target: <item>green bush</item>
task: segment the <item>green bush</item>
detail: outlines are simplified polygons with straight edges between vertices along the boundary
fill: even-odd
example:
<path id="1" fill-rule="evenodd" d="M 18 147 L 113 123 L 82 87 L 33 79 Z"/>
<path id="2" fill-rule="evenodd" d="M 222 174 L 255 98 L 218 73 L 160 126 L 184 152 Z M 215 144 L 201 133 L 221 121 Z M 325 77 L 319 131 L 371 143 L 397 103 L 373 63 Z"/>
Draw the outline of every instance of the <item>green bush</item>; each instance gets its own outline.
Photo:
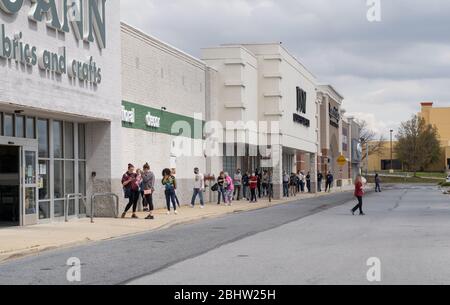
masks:
<path id="1" fill-rule="evenodd" d="M 450 182 L 442 182 L 440 185 L 443 187 L 450 187 Z"/>

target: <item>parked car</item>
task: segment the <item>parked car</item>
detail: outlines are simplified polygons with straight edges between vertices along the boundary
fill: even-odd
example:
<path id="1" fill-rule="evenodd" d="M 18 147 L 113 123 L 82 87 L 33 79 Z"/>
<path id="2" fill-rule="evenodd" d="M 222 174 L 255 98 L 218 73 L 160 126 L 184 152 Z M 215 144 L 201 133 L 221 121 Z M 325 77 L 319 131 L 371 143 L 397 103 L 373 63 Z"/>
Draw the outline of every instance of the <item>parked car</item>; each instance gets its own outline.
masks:
<path id="1" fill-rule="evenodd" d="M 445 182 L 450 183 L 450 173 L 447 178 L 447 181 Z"/>

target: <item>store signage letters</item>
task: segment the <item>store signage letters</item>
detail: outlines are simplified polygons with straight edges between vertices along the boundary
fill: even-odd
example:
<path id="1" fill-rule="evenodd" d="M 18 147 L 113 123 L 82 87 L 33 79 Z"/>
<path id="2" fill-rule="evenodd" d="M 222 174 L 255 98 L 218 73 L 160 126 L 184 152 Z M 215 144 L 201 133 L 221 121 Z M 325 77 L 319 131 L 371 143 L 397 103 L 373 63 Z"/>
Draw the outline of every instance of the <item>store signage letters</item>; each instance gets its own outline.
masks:
<path id="1" fill-rule="evenodd" d="M 71 24 L 75 37 L 79 40 L 83 40 L 89 43 L 94 41 L 94 32 L 98 44 L 101 50 L 106 47 L 106 29 L 105 8 L 106 0 L 61 0 L 62 9 L 62 19 L 58 14 L 61 10 L 56 4 L 56 0 L 30 0 L 32 4 L 28 18 L 34 22 L 41 22 L 45 20 L 47 26 L 58 31 L 69 33 L 70 31 L 69 24 Z M 42 70 L 52 72 L 58 74 L 68 74 L 70 78 L 96 85 L 102 82 L 102 70 L 98 67 L 92 56 L 85 60 L 67 60 L 67 52 L 66 47 L 61 47 L 56 51 L 51 51 L 46 49 L 40 50 L 36 47 L 22 40 L 23 36 L 22 32 L 15 33 L 7 36 L 5 24 L 0 24 L 0 57 L 18 62 L 28 66 L 37 66 Z M 13 15 L 18 13 L 24 4 L 24 0 L 0 0 L 0 10 L 7 14 Z M 84 29 L 85 19 L 87 17 L 87 30 Z"/>
<path id="2" fill-rule="evenodd" d="M 32 5 L 28 15 L 30 20 L 37 22 L 41 22 L 45 19 L 47 26 L 61 32 L 69 33 L 70 29 L 69 24 L 71 24 L 73 29 L 74 34 L 77 39 L 92 43 L 94 42 L 94 33 L 99 47 L 102 49 L 106 47 L 106 25 L 105 10 L 106 0 L 60 0 L 61 5 L 57 5 L 56 0 L 31 0 Z M 18 13 L 23 8 L 24 0 L 0 0 L 0 9 L 6 13 L 13 15 Z M 87 30 L 83 25 L 87 23 Z M 58 15 L 62 11 L 62 16 Z"/>
<path id="3" fill-rule="evenodd" d="M 337 107 L 333 107 L 330 103 L 329 107 L 330 123 L 333 127 L 338 128 L 339 128 L 339 124 L 341 119 L 341 116 L 338 108 Z"/>
<path id="4" fill-rule="evenodd" d="M 302 125 L 309 128 L 311 124 L 309 120 L 297 114 L 294 114 L 294 122 Z"/>
<path id="5" fill-rule="evenodd" d="M 134 124 L 135 122 L 135 109 L 133 108 L 130 110 L 125 109 L 124 105 L 123 107 L 122 105 L 122 121 L 126 123 L 129 123 Z"/>
<path id="6" fill-rule="evenodd" d="M 154 116 L 152 116 L 150 112 L 148 112 L 145 118 L 146 122 L 146 125 L 149 127 L 160 128 L 161 124 L 161 118 Z"/>

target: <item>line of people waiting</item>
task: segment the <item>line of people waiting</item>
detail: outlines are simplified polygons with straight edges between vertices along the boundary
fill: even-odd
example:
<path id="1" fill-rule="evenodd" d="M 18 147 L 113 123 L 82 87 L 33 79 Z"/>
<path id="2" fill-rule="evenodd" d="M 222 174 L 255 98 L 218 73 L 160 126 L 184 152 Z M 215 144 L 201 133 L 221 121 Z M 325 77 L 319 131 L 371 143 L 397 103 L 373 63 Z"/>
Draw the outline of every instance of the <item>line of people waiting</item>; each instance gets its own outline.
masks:
<path id="1" fill-rule="evenodd" d="M 286 172 L 284 172 L 283 177 L 283 196 L 288 197 L 295 196 L 300 193 L 312 193 L 312 177 L 311 172 L 306 172 L 306 175 L 304 171 L 299 171 L 297 174 L 293 173 L 289 174 Z M 325 177 L 325 192 L 331 192 L 333 186 L 334 180 L 334 175 L 330 172 L 324 177 L 320 171 L 317 175 L 317 180 L 318 192 L 322 192 L 323 181 Z"/>

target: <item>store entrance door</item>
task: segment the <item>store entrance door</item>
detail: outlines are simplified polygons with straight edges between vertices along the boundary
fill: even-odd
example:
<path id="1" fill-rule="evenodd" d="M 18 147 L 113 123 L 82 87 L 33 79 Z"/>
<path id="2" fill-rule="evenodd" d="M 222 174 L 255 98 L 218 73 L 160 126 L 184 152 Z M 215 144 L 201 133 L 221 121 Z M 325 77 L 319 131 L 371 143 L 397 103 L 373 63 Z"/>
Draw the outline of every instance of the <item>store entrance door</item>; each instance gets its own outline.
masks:
<path id="1" fill-rule="evenodd" d="M 0 227 L 15 226 L 20 226 L 20 148 L 16 146 L 8 146 L 0 145 Z"/>
<path id="2" fill-rule="evenodd" d="M 37 185 L 38 187 L 37 174 L 38 142 L 33 139 L 24 139 L 0 137 L 0 226 L 24 226 L 37 224 L 38 220 L 37 211 Z"/>

